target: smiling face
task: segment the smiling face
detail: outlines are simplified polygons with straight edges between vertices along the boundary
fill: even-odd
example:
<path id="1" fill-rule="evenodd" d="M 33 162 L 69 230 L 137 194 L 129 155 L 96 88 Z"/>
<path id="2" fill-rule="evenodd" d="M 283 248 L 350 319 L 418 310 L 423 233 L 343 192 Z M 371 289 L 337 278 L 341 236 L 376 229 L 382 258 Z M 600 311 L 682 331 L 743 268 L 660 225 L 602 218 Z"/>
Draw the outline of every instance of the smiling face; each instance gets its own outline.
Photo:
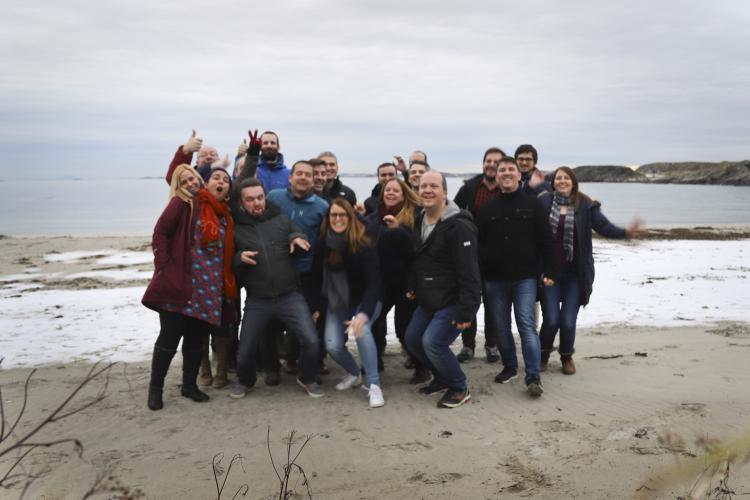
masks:
<path id="1" fill-rule="evenodd" d="M 535 164 L 533 156 L 531 152 L 518 153 L 516 160 L 518 164 L 518 168 L 521 173 L 524 174 L 529 172 L 535 168 Z"/>
<path id="2" fill-rule="evenodd" d="M 260 217 L 264 212 L 266 207 L 265 194 L 261 186 L 253 186 L 242 189 L 241 196 L 242 205 L 246 212 L 253 217 Z"/>
<path id="3" fill-rule="evenodd" d="M 291 191 L 294 196 L 298 198 L 306 196 L 313 187 L 313 167 L 309 163 L 303 162 L 298 162 L 293 167 L 293 171 L 289 178 Z"/>
<path id="4" fill-rule="evenodd" d="M 200 149 L 198 154 L 197 163 L 198 167 L 203 167 L 212 165 L 215 162 L 219 160 L 219 156 L 218 152 L 215 147 L 209 146 L 205 146 Z"/>
<path id="5" fill-rule="evenodd" d="M 397 180 L 393 179 L 384 185 L 383 201 L 386 207 L 390 208 L 395 206 L 404 201 L 404 194 L 401 186 Z"/>
<path id="6" fill-rule="evenodd" d="M 313 166 L 313 189 L 317 194 L 321 194 L 327 181 L 327 174 L 326 167 L 323 163 Z"/>
<path id="7" fill-rule="evenodd" d="M 500 161 L 500 162 L 497 168 L 497 174 L 496 179 L 503 193 L 510 193 L 516 191 L 519 187 L 519 183 L 521 178 L 521 174 L 516 165 L 510 161 Z"/>
<path id="8" fill-rule="evenodd" d="M 222 170 L 214 170 L 208 180 L 206 186 L 206 188 L 217 200 L 222 201 L 229 197 L 230 177 Z"/>
<path id="9" fill-rule="evenodd" d="M 349 220 L 347 212 L 340 206 L 335 203 L 331 205 L 329 212 L 329 226 L 334 233 L 341 234 L 345 232 L 349 226 Z"/>
<path id="10" fill-rule="evenodd" d="M 396 167 L 392 165 L 383 166 L 377 170 L 378 180 L 381 185 L 385 185 L 388 181 L 396 177 L 397 173 Z"/>
<path id="11" fill-rule="evenodd" d="M 419 193 L 423 207 L 428 210 L 444 206 L 447 198 L 447 193 L 443 184 L 443 179 L 440 173 L 429 171 L 422 175 L 420 180 Z"/>
<path id="12" fill-rule="evenodd" d="M 331 156 L 324 156 L 320 158 L 322 160 L 326 170 L 326 176 L 328 181 L 333 180 L 338 174 L 338 169 L 339 169 L 336 158 Z"/>
<path id="13" fill-rule="evenodd" d="M 494 183 L 497 175 L 499 161 L 502 159 L 502 154 L 498 152 L 492 152 L 487 154 L 484 160 L 483 165 L 483 172 L 486 180 L 490 182 L 490 183 Z"/>
<path id="14" fill-rule="evenodd" d="M 414 189 L 418 189 L 422 175 L 426 172 L 426 167 L 421 164 L 413 164 L 409 170 L 409 183 Z"/>
<path id="15" fill-rule="evenodd" d="M 571 196 L 573 189 L 574 185 L 573 181 L 569 175 L 564 171 L 558 170 L 555 175 L 553 183 L 554 190 L 567 197 Z"/>
<path id="16" fill-rule="evenodd" d="M 180 174 L 179 181 L 179 186 L 189 191 L 193 195 L 197 193 L 200 187 L 200 182 L 198 178 L 192 170 L 185 170 Z"/>
<path id="17" fill-rule="evenodd" d="M 278 138 L 275 134 L 271 133 L 264 133 L 261 137 L 261 153 L 264 158 L 275 158 L 277 154 L 279 149 L 278 142 Z"/>

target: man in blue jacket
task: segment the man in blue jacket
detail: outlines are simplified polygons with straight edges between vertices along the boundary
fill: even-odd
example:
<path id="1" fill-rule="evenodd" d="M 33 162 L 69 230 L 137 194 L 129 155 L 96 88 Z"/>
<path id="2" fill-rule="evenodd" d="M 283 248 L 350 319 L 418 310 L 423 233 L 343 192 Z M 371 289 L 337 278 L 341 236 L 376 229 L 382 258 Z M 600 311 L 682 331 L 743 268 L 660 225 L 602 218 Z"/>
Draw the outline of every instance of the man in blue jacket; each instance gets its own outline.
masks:
<path id="1" fill-rule="evenodd" d="M 271 191 L 277 189 L 286 189 L 289 185 L 289 179 L 292 172 L 284 163 L 284 158 L 282 153 L 280 153 L 280 144 L 278 136 L 274 131 L 267 131 L 262 134 L 260 139 L 261 143 L 260 158 L 257 165 L 256 176 L 263 186 L 266 192 L 270 194 Z"/>

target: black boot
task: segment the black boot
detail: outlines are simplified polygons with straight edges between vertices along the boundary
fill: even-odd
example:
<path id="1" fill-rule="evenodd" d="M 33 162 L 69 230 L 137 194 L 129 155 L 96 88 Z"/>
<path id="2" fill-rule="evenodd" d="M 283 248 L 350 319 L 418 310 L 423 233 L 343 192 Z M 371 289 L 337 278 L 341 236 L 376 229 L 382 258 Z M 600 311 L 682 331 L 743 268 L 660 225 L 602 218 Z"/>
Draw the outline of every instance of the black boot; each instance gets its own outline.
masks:
<path id="1" fill-rule="evenodd" d="M 152 357 L 151 379 L 149 384 L 148 403 L 148 408 L 154 411 L 163 409 L 163 402 L 162 395 L 164 380 L 171 362 L 174 356 L 176 351 L 165 349 L 155 345 Z"/>
<path id="2" fill-rule="evenodd" d="M 203 402 L 209 400 L 209 396 L 198 389 L 196 382 L 201 363 L 203 349 L 190 351 L 183 351 L 183 381 L 181 389 L 181 395 L 194 401 L 199 402 Z"/>

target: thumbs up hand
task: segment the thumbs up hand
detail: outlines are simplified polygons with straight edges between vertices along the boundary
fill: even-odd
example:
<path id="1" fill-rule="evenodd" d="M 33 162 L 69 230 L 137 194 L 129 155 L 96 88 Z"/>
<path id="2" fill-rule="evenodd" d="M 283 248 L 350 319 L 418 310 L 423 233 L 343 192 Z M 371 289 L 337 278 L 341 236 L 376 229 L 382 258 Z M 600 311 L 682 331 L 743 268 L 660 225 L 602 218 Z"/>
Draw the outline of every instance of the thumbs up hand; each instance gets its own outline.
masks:
<path id="1" fill-rule="evenodd" d="M 195 131 L 193 128 L 192 134 L 188 139 L 183 146 L 183 152 L 187 154 L 191 154 L 199 151 L 202 146 L 202 138 L 197 136 Z"/>
<path id="2" fill-rule="evenodd" d="M 248 147 L 247 140 L 245 139 L 244 138 L 242 142 L 238 147 L 237 155 L 240 156 L 245 156 L 247 153 Z"/>

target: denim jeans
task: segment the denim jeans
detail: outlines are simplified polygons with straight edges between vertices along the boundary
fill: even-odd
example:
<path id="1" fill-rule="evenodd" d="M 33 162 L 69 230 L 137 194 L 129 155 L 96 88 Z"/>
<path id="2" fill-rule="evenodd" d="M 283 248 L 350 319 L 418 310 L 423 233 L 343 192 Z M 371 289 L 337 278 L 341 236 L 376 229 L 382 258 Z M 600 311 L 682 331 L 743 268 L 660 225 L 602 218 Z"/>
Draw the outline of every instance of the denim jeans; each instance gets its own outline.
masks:
<path id="1" fill-rule="evenodd" d="M 331 358 L 346 370 L 351 375 L 359 375 L 360 369 L 346 345 L 347 337 L 345 331 L 347 327 L 343 323 L 349 320 L 359 312 L 357 307 L 349 314 L 343 315 L 328 309 L 326 313 L 325 332 L 325 343 L 326 349 Z M 380 386 L 380 380 L 377 363 L 377 350 L 371 327 L 380 314 L 381 304 L 377 303 L 373 316 L 369 318 L 363 329 L 363 335 L 355 338 L 360 359 L 364 366 L 366 378 L 368 385 L 374 384 Z"/>
<path id="2" fill-rule="evenodd" d="M 302 347 L 302 354 L 299 365 L 300 380 L 304 383 L 309 384 L 315 381 L 318 364 L 320 346 L 314 324 L 307 304 L 302 294 L 298 292 L 291 292 L 275 298 L 255 298 L 249 295 L 246 299 L 237 354 L 237 373 L 239 382 L 247 386 L 253 386 L 257 380 L 255 361 L 259 340 L 272 318 L 276 318 L 283 322 L 287 329 L 295 334 L 298 338 Z"/>
<path id="3" fill-rule="evenodd" d="M 537 280 L 532 278 L 513 281 L 509 280 L 490 280 L 486 281 L 487 300 L 484 305 L 489 311 L 497 328 L 499 348 L 503 364 L 507 368 L 518 370 L 518 364 L 514 339 L 511 329 L 511 305 L 513 309 L 520 337 L 526 375 L 525 379 L 526 385 L 533 379 L 539 379 L 541 358 L 540 341 L 536 328 L 535 307 L 537 288 Z"/>
<path id="4" fill-rule="evenodd" d="M 456 357 L 450 347 L 461 331 L 452 324 L 454 307 L 450 306 L 431 313 L 420 307 L 415 310 L 406 332 L 405 339 L 408 351 L 423 365 L 430 369 L 436 381 L 458 390 L 465 390 L 467 385 L 466 377 Z"/>
<path id="5" fill-rule="evenodd" d="M 574 347 L 577 317 L 580 307 L 580 287 L 577 274 L 575 269 L 563 269 L 557 282 L 552 286 L 544 287 L 541 298 L 543 318 L 540 333 L 541 347 L 543 352 L 552 352 L 556 334 L 559 328 L 560 334 L 559 351 L 561 355 L 569 355 L 574 353 Z"/>

